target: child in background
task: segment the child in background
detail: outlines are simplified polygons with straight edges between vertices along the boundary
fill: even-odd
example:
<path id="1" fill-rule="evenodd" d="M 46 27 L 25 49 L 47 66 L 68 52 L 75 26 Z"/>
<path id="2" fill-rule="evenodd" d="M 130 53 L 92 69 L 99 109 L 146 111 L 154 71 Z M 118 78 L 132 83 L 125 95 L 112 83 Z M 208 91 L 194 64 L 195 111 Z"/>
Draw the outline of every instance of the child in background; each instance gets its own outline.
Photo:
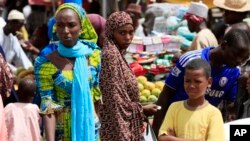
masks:
<path id="1" fill-rule="evenodd" d="M 189 97 L 187 100 L 175 102 L 170 106 L 165 117 L 164 121 L 161 126 L 159 133 L 159 138 L 158 136 L 159 141 L 181 141 L 179 140 L 188 141 L 208 141 L 206 140 L 213 141 L 224 141 L 225 139 L 223 121 L 221 113 L 218 109 L 210 104 L 205 98 L 205 92 L 207 88 L 212 84 L 211 72 L 211 68 L 209 64 L 205 61 L 201 59 L 194 59 L 187 64 L 185 68 L 184 82 L 184 86 L 185 90 Z"/>
<path id="2" fill-rule="evenodd" d="M 8 132 L 9 141 L 18 141 L 16 140 L 23 141 L 41 141 L 42 139 L 40 133 L 40 128 L 39 123 L 40 119 L 39 110 L 38 106 L 36 104 L 32 104 L 32 102 L 34 95 L 36 89 L 35 82 L 32 78 L 26 77 L 19 81 L 18 89 L 17 93 L 18 91 L 19 102 L 15 103 L 11 103 L 6 106 L 4 110 L 5 115 L 5 119 Z"/>

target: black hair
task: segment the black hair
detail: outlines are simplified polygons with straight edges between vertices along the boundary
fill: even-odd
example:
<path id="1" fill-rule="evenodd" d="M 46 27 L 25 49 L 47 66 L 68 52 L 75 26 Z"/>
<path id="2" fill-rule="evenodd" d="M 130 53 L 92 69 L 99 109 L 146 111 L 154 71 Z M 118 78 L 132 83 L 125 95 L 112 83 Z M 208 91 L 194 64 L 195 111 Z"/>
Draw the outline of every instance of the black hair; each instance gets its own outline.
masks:
<path id="1" fill-rule="evenodd" d="M 247 32 L 245 31 L 247 30 L 243 30 L 238 28 L 234 28 L 230 30 L 229 30 L 225 35 L 223 38 L 223 42 L 227 44 L 228 46 L 228 47 L 237 49 L 238 48 L 248 48 L 250 46 L 250 42 L 248 37 L 249 37 Z"/>
<path id="2" fill-rule="evenodd" d="M 186 67 L 185 65 L 185 70 L 197 70 L 202 69 L 204 70 L 204 74 L 205 74 L 207 78 L 211 77 L 211 68 L 210 64 L 206 61 L 199 58 L 195 59 L 194 59 L 187 63 Z"/>
<path id="3" fill-rule="evenodd" d="M 20 101 L 26 100 L 30 98 L 33 98 L 36 90 L 36 85 L 34 79 L 29 77 L 24 77 L 26 78 L 23 78 L 19 81 L 18 86 L 18 94 Z"/>

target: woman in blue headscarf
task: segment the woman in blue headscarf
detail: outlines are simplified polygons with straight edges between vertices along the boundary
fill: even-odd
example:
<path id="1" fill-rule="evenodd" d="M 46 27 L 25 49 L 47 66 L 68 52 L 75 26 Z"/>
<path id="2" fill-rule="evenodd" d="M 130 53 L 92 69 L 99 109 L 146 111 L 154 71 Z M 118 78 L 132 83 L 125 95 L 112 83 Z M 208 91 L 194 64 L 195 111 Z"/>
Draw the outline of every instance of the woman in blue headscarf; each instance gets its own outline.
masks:
<path id="1" fill-rule="evenodd" d="M 40 56 L 36 58 L 35 67 L 35 75 L 36 81 L 41 98 L 41 113 L 44 114 L 46 139 L 48 141 L 62 140 L 65 141 L 92 141 L 97 140 L 95 126 L 96 117 L 93 105 L 93 100 L 92 96 L 96 95 L 100 95 L 99 84 L 100 54 L 100 48 L 95 44 L 97 40 L 97 35 L 94 29 L 86 15 L 85 11 L 79 6 L 73 3 L 65 3 L 59 6 L 56 12 L 55 17 L 56 22 L 54 28 L 57 34 L 59 41 L 58 46 L 56 50 L 44 56 Z"/>

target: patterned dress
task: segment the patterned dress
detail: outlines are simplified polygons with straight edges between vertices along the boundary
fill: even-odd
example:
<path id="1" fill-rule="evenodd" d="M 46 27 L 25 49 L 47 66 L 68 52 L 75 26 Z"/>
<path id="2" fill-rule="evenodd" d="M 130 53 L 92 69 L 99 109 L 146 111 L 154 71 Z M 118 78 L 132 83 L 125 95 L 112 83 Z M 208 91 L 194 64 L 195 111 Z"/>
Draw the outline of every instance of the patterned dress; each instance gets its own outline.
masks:
<path id="1" fill-rule="evenodd" d="M 102 51 L 102 61 L 100 79 L 100 87 L 102 95 L 102 99 L 103 103 L 100 107 L 100 119 L 101 123 L 100 134 L 101 141 L 141 141 L 141 129 L 143 121 L 143 111 L 142 107 L 139 102 L 139 90 L 137 82 L 135 77 L 132 71 L 129 67 L 123 56 L 123 52 L 127 51 L 124 49 L 119 50 L 117 45 L 111 40 L 105 40 L 105 44 Z M 114 29 L 128 23 L 132 25 L 132 20 L 128 15 L 123 12 L 119 13 L 119 12 L 115 15 L 119 17 L 111 17 L 107 22 L 110 28 L 106 28 L 106 33 L 112 34 Z M 115 21 L 110 21 L 113 19 Z"/>
<path id="2" fill-rule="evenodd" d="M 45 56 L 41 56 L 36 59 L 35 66 L 35 73 L 36 83 L 38 87 L 38 90 L 41 96 L 41 102 L 40 109 L 42 114 L 46 114 L 55 113 L 57 117 L 56 134 L 56 140 L 71 141 L 71 129 L 70 120 L 71 112 L 70 114 L 71 108 L 70 110 L 71 102 L 71 94 L 73 75 L 73 71 L 64 70 L 62 71 L 58 70 Z M 92 55 L 89 56 L 89 84 L 91 89 L 91 93 L 93 97 L 100 96 L 99 83 L 100 61 L 100 49 L 95 49 Z M 96 128 L 99 128 L 97 123 L 96 121 Z"/>
<path id="3" fill-rule="evenodd" d="M 4 103 L 5 101 L 5 100 L 10 94 L 11 89 L 13 84 L 13 81 L 14 77 L 10 69 L 10 68 L 5 60 L 3 55 L 0 52 L 0 94 L 3 100 Z"/>

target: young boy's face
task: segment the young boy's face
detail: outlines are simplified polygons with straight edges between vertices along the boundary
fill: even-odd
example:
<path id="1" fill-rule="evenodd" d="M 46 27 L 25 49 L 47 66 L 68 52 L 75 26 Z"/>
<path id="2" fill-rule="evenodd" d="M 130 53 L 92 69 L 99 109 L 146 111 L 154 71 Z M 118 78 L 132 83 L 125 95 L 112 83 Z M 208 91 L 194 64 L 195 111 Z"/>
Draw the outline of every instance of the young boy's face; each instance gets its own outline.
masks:
<path id="1" fill-rule="evenodd" d="M 206 76 L 203 69 L 199 69 L 195 70 L 187 70 L 185 71 L 184 80 L 184 86 L 185 90 L 189 97 L 189 99 L 196 99 L 204 96 L 206 89 L 209 85 L 211 85 L 212 80 Z"/>

